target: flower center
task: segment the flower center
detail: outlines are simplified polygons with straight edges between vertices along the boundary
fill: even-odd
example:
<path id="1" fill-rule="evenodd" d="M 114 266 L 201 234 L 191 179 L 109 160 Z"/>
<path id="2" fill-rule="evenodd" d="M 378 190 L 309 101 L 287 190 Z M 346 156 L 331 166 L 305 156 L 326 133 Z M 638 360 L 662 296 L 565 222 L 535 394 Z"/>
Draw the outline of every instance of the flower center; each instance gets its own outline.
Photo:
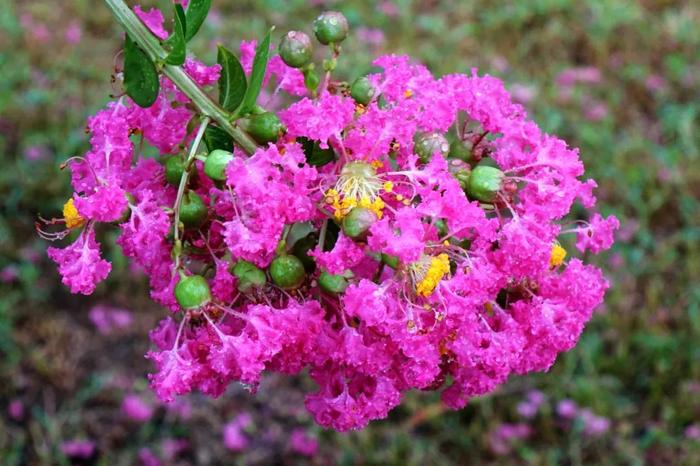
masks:
<path id="1" fill-rule="evenodd" d="M 409 271 L 412 280 L 415 285 L 416 294 L 420 296 L 427 297 L 431 295 L 443 277 L 450 272 L 450 267 L 449 258 L 446 253 L 442 253 L 435 257 L 427 256 L 424 257 L 409 266 Z"/>
<path id="2" fill-rule="evenodd" d="M 335 218 L 339 220 L 346 216 L 355 206 L 364 207 L 374 212 L 378 218 L 382 218 L 383 210 L 385 205 L 380 196 L 382 189 L 393 190 L 393 185 L 382 182 L 381 178 L 377 176 L 376 169 L 370 164 L 363 162 L 351 162 L 344 166 L 334 188 L 329 189 L 326 193 L 326 203 L 332 207 Z"/>
<path id="3" fill-rule="evenodd" d="M 552 248 L 550 258 L 550 268 L 554 268 L 561 264 L 564 260 L 567 254 L 566 250 L 559 244 L 555 243 Z"/>
<path id="4" fill-rule="evenodd" d="M 70 198 L 63 206 L 63 216 L 65 221 L 66 227 L 70 229 L 73 228 L 82 226 L 85 222 L 85 220 L 79 213 L 77 209 L 74 204 L 74 199 Z"/>

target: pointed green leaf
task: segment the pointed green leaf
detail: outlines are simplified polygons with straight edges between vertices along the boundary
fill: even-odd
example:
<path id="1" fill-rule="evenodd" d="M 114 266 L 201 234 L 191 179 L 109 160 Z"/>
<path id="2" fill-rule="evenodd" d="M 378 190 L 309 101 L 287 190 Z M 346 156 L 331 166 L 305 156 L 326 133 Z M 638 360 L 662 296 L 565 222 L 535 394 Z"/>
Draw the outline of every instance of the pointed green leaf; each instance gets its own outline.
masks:
<path id="1" fill-rule="evenodd" d="M 211 0 L 190 0 L 186 13 L 186 22 L 187 26 L 185 36 L 185 41 L 188 42 L 193 38 L 200 28 L 207 16 L 211 5 Z"/>
<path id="2" fill-rule="evenodd" d="M 253 64 L 248 86 L 240 108 L 236 114 L 243 115 L 249 113 L 254 107 L 261 89 L 269 57 L 270 47 L 271 33 L 274 29 L 273 26 L 268 32 L 262 42 L 258 44 L 253 62 Z"/>
<path id="3" fill-rule="evenodd" d="M 229 152 L 233 152 L 233 139 L 227 132 L 215 126 L 209 125 L 206 129 L 204 135 L 204 141 L 209 152 L 218 149 L 225 150 Z"/>
<path id="4" fill-rule="evenodd" d="M 219 88 L 219 103 L 226 111 L 233 111 L 238 108 L 246 92 L 246 77 L 242 66 L 236 56 L 222 46 L 218 46 L 217 61 L 222 67 L 221 74 L 218 82 Z"/>
<path id="5" fill-rule="evenodd" d="M 309 165 L 319 167 L 331 162 L 335 160 L 335 153 L 332 148 L 324 149 L 320 148 L 319 143 L 310 139 L 301 137 L 297 139 L 301 144 L 306 157 L 306 161 Z"/>
<path id="6" fill-rule="evenodd" d="M 158 95 L 159 89 L 159 78 L 154 64 L 144 51 L 140 49 L 127 33 L 126 36 L 124 50 L 124 85 L 126 93 L 136 104 L 144 108 L 149 107 L 154 103 Z"/>
<path id="7" fill-rule="evenodd" d="M 173 32 L 164 44 L 170 47 L 170 53 L 165 59 L 165 63 L 176 66 L 180 66 L 185 63 L 186 53 L 186 46 L 185 35 L 187 27 L 186 18 L 184 10 L 180 4 L 174 4 L 174 25 Z"/>

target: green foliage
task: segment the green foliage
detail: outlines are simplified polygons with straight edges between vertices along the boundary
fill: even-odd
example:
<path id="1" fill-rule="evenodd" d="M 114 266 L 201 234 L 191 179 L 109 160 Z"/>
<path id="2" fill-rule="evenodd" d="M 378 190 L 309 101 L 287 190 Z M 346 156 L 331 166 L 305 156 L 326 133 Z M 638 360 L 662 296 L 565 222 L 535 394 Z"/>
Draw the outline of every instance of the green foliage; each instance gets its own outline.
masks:
<path id="1" fill-rule="evenodd" d="M 144 51 L 138 47 L 128 34 L 125 35 L 124 56 L 124 86 L 126 94 L 137 104 L 142 107 L 150 107 L 155 101 L 158 95 L 159 89 L 159 78 L 154 64 Z"/>
<path id="2" fill-rule="evenodd" d="M 166 42 L 166 46 L 170 47 L 170 51 L 164 62 L 170 65 L 180 66 L 185 63 L 186 55 L 186 37 L 187 25 L 185 12 L 181 4 L 174 4 L 174 25 L 173 32 Z"/>
<path id="3" fill-rule="evenodd" d="M 236 56 L 224 47 L 219 44 L 217 55 L 217 62 L 222 68 L 218 84 L 219 86 L 219 103 L 225 110 L 234 111 L 239 107 L 247 92 L 246 76 L 242 66 Z"/>
<path id="4" fill-rule="evenodd" d="M 246 90 L 240 108 L 237 113 L 245 115 L 251 111 L 256 104 L 258 96 L 262 88 L 263 79 L 265 75 L 270 52 L 270 44 L 273 27 L 267 33 L 262 41 L 257 45 L 250 76 L 248 88 Z"/>

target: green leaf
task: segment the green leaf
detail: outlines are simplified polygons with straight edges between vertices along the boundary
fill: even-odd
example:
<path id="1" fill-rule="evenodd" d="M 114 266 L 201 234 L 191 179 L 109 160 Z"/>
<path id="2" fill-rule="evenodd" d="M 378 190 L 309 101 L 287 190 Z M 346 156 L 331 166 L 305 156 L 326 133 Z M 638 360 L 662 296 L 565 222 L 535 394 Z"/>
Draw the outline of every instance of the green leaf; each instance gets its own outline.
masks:
<path id="1" fill-rule="evenodd" d="M 207 16 L 211 5 L 211 0 L 190 0 L 186 13 L 186 21 L 187 27 L 185 35 L 185 41 L 188 42 L 194 37 L 200 28 Z"/>
<path id="2" fill-rule="evenodd" d="M 217 149 L 225 150 L 229 152 L 233 152 L 233 139 L 227 132 L 215 126 L 209 125 L 206 129 L 203 137 L 209 153 L 210 152 Z"/>
<path id="3" fill-rule="evenodd" d="M 124 85 L 126 93 L 135 103 L 141 107 L 150 107 L 155 101 L 158 95 L 159 89 L 159 78 L 154 64 L 144 51 L 140 49 L 127 33 L 126 36 L 124 50 Z"/>
<path id="4" fill-rule="evenodd" d="M 248 87 L 245 93 L 241 107 L 236 113 L 242 115 L 249 113 L 254 107 L 261 89 L 269 57 L 270 47 L 271 33 L 274 29 L 273 26 L 268 32 L 262 42 L 257 45 Z"/>
<path id="5" fill-rule="evenodd" d="M 165 59 L 165 63 L 176 66 L 180 66 L 184 64 L 186 56 L 186 47 L 185 34 L 187 27 L 186 17 L 184 10 L 180 4 L 174 4 L 174 27 L 173 32 L 164 44 L 170 47 L 170 53 Z"/>
<path id="6" fill-rule="evenodd" d="M 320 148 L 319 143 L 315 141 L 305 138 L 297 138 L 302 145 L 302 148 L 306 156 L 306 162 L 312 166 L 322 166 L 335 160 L 335 154 L 332 148 L 324 149 Z"/>
<path id="7" fill-rule="evenodd" d="M 242 66 L 236 56 L 222 46 L 218 46 L 217 61 L 222 67 L 221 74 L 218 82 L 219 88 L 219 103 L 226 111 L 233 111 L 238 108 L 246 93 L 246 77 Z"/>

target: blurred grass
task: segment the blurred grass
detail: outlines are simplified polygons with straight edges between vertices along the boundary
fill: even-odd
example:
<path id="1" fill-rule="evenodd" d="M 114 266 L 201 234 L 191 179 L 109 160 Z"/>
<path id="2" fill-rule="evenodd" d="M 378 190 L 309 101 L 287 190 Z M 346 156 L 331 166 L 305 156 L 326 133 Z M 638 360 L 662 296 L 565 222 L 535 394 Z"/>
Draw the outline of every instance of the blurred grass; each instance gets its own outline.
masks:
<path id="1" fill-rule="evenodd" d="M 191 48 L 198 57 L 213 63 L 215 42 L 235 49 L 239 40 L 259 37 L 269 24 L 277 24 L 279 34 L 290 28 L 310 31 L 311 20 L 324 8 L 340 9 L 354 29 L 341 58 L 339 73 L 351 79 L 369 70 L 372 57 L 380 53 L 407 53 L 427 64 L 435 74 L 469 71 L 473 67 L 501 78 L 541 126 L 580 148 L 588 173 L 598 181 L 601 211 L 618 215 L 623 225 L 616 247 L 598 260 L 614 283 L 604 306 L 589 325 L 576 349 L 561 357 L 551 372 L 513 380 L 493 395 L 478 399 L 460 413 L 441 410 L 434 394 L 412 394 L 389 418 L 353 435 L 311 430 L 321 436 L 320 451 L 311 464 L 700 464 L 700 442 L 685 435 L 686 428 L 700 421 L 700 99 L 700 6 L 695 1 L 647 0 L 418 1 L 342 2 L 259 0 L 235 2 L 214 1 L 216 10 Z M 191 447 L 178 464 L 220 464 L 225 458 L 245 464 L 303 464 L 302 457 L 286 455 L 286 439 L 294 426 L 312 426 L 307 414 L 299 411 L 298 385 L 307 386 L 309 381 L 269 379 L 256 399 L 238 390 L 215 402 L 195 397 L 196 413 L 188 423 L 174 420 L 164 411 L 136 431 L 118 411 L 123 389 L 114 389 L 113 378 L 135 379 L 135 390 L 148 392 L 141 378 L 149 366 L 141 357 L 147 348 L 146 332 L 163 312 L 147 302 L 141 278 L 130 272 L 114 249 L 115 271 L 93 298 L 69 297 L 43 255 L 46 245 L 34 236 L 36 214 L 55 215 L 69 193 L 68 176 L 57 165 L 86 148 L 85 118 L 109 99 L 112 66 L 120 45 L 120 34 L 100 1 L 6 1 L 0 10 L 0 198 L 0 272 L 0 409 L 17 396 L 31 409 L 22 422 L 0 417 L 0 458 L 3 464 L 69 464 L 60 451 L 60 441 L 87 435 L 98 442 L 99 464 L 134 464 L 138 450 L 172 436 L 189 439 Z M 128 332 L 108 337 L 98 336 L 85 316 L 90 305 L 101 300 L 137 310 L 136 324 Z M 610 432 L 596 439 L 584 436 L 579 425 L 568 426 L 554 413 L 556 402 L 568 398 L 611 420 Z M 251 447 L 237 455 L 226 453 L 220 443 L 221 424 L 241 410 L 254 412 Z M 532 433 L 505 456 L 495 455 L 489 435 L 503 423 L 528 422 Z M 533 420 L 523 419 L 515 409 L 525 392 L 536 387 L 549 398 Z M 562 86 L 561 72 L 590 66 L 600 74 L 600 81 Z M 71 45 L 71 28 L 81 30 L 82 40 Z"/>

